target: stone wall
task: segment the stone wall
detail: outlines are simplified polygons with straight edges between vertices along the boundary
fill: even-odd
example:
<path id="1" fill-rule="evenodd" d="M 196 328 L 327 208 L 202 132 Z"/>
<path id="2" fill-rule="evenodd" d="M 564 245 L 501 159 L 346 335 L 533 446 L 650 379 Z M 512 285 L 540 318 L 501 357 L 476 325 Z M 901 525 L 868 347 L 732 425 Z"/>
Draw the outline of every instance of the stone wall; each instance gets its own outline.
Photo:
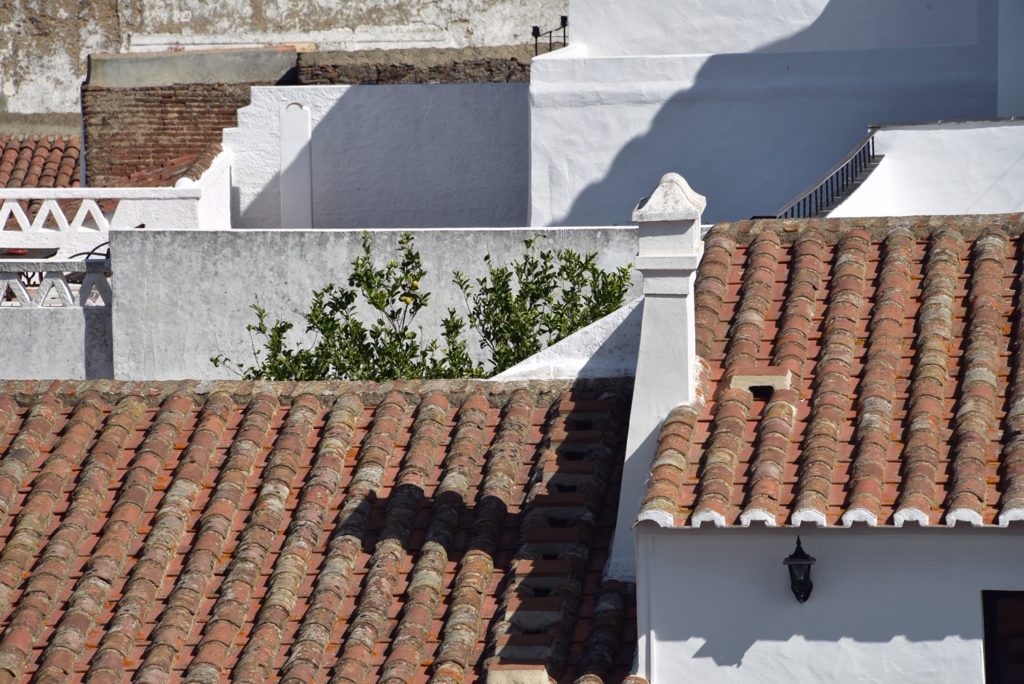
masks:
<path id="1" fill-rule="evenodd" d="M 552 28 L 566 11 L 567 0 L 443 0 L 439 2 L 416 2 L 409 0 L 354 0 L 342 3 L 325 3 L 318 0 L 289 0 L 277 3 L 244 1 L 168 0 L 3 0 L 0 9 L 0 114 L 75 113 L 79 107 L 79 85 L 86 77 L 86 56 L 101 52 L 138 53 L 158 51 L 290 45 L 306 51 L 509 45 L 529 43 L 532 24 Z"/>
<path id="2" fill-rule="evenodd" d="M 299 54 L 297 81 L 302 85 L 343 85 L 423 83 L 483 83 L 528 82 L 533 45 L 494 47 L 495 48 L 375 50 L 345 52 L 334 51 Z"/>

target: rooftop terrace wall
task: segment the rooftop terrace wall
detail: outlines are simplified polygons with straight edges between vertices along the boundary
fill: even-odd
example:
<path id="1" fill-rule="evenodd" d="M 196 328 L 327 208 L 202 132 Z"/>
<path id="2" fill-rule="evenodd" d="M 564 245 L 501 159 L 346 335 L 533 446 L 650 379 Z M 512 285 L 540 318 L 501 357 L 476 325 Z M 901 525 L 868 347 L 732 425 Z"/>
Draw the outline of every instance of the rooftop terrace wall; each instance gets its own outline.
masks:
<path id="1" fill-rule="evenodd" d="M 252 360 L 252 345 L 244 327 L 256 319 L 249 307 L 256 299 L 273 317 L 301 323 L 300 312 L 307 310 L 313 290 L 332 282 L 346 284 L 351 260 L 361 252 L 361 230 L 310 230 L 175 232 L 171 231 L 113 231 L 111 248 L 115 285 L 113 314 L 114 374 L 119 379 L 231 378 L 230 370 L 213 368 L 209 357 L 222 353 L 248 365 Z M 486 274 L 485 255 L 491 254 L 502 264 L 523 253 L 523 240 L 539 234 L 532 228 L 511 229 L 444 229 L 415 231 L 416 245 L 428 274 L 420 286 L 431 294 L 430 305 L 416 319 L 426 336 L 435 337 L 450 306 L 465 314 L 463 295 L 451 283 L 452 271 L 458 269 L 471 278 Z M 583 253 L 599 252 L 598 264 L 606 270 L 633 262 L 637 249 L 635 227 L 544 230 L 544 248 L 571 248 Z M 397 253 L 399 230 L 371 232 L 374 257 L 381 263 Z M 639 280 L 637 275 L 627 301 L 639 295 Z"/>
<path id="2" fill-rule="evenodd" d="M 232 225 L 247 228 L 280 228 L 282 201 L 311 203 L 312 218 L 304 227 L 343 228 L 521 226 L 527 223 L 529 176 L 529 92 L 527 83 L 457 83 L 449 84 L 253 87 L 250 105 L 240 110 L 238 127 L 224 131 L 224 147 L 233 153 L 232 183 L 237 193 Z M 282 170 L 282 111 L 295 104 L 309 112 L 310 131 L 300 180 L 281 193 L 281 175 L 297 170 L 291 161 Z"/>
<path id="3" fill-rule="evenodd" d="M 829 214 L 834 217 L 879 216 L 909 216 L 925 214 L 976 214 L 1011 213 L 1024 210 L 1024 168 L 1020 162 L 1024 144 L 1024 122 L 1004 121 L 1000 122 L 971 122 L 883 128 L 875 134 L 875 152 L 883 157 L 878 166 L 851 195 Z"/>

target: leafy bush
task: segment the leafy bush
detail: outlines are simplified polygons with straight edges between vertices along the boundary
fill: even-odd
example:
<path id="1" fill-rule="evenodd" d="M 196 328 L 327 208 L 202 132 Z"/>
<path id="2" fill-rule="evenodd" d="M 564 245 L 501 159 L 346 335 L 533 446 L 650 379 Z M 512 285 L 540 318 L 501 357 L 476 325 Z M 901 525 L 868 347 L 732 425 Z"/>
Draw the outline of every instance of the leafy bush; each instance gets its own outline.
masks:
<path id="1" fill-rule="evenodd" d="M 464 295 L 468 309 L 468 322 L 451 308 L 442 323 L 442 338 L 424 341 L 422 331 L 412 327 L 417 314 L 429 304 L 430 295 L 419 287 L 426 273 L 410 232 L 400 235 L 398 260 L 392 259 L 380 268 L 373 263 L 369 234 L 363 233 L 362 254 L 353 260 L 347 288 L 331 284 L 314 292 L 308 311 L 302 314 L 311 343 L 292 345 L 286 340 L 294 324 L 279 320 L 268 322 L 268 312 L 256 301 L 252 306 L 257 323 L 246 325 L 252 344 L 255 365 L 247 366 L 220 355 L 210 359 L 215 367 L 227 366 L 246 379 L 287 380 L 431 378 L 483 377 L 506 369 L 620 307 L 629 288 L 630 270 L 627 265 L 609 273 L 596 266 L 596 254 L 581 255 L 572 250 L 538 250 L 536 238 L 525 241 L 526 255 L 507 266 L 497 266 L 487 255 L 488 275 L 472 280 L 456 271 L 453 281 Z M 477 333 L 487 357 L 484 363 L 472 361 L 466 335 L 470 328 Z M 367 326 L 355 316 L 355 304 L 360 297 L 374 309 L 377 318 Z"/>

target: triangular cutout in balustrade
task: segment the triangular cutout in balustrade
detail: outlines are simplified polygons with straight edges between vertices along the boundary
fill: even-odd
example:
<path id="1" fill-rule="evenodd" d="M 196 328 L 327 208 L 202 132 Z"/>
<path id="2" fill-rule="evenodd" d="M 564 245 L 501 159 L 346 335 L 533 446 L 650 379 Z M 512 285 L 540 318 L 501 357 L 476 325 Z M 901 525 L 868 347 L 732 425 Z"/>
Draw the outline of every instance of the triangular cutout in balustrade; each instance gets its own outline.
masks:
<path id="1" fill-rule="evenodd" d="M 23 308 L 27 308 L 31 306 L 31 299 L 24 285 L 21 281 L 18 273 L 0 273 L 0 306 L 6 307 Z"/>
<path id="2" fill-rule="evenodd" d="M 4 229 L 9 219 L 13 216 L 18 226 L 21 231 L 28 231 L 31 227 L 31 222 L 17 200 L 4 200 L 0 206 L 0 230 Z"/>
<path id="3" fill-rule="evenodd" d="M 106 306 L 110 306 L 112 299 L 112 293 L 110 285 L 104 273 L 87 273 L 79 290 L 79 299 L 81 307 Z"/>
<path id="4" fill-rule="evenodd" d="M 65 231 L 69 229 L 69 225 L 63 212 L 56 200 L 45 200 L 39 209 L 32 224 L 32 229 L 36 231 L 55 231 L 53 232 Z"/>
<path id="5" fill-rule="evenodd" d="M 109 220 L 106 218 L 95 200 L 89 199 L 84 199 L 81 203 L 70 226 L 74 229 L 90 230 L 98 232 L 104 232 L 109 230 Z"/>
<path id="6" fill-rule="evenodd" d="M 65 307 L 70 307 L 74 305 L 73 297 L 68 284 L 63 273 L 57 272 L 46 272 L 36 294 L 35 302 L 37 306 L 45 308 L 50 307 L 56 308 Z"/>

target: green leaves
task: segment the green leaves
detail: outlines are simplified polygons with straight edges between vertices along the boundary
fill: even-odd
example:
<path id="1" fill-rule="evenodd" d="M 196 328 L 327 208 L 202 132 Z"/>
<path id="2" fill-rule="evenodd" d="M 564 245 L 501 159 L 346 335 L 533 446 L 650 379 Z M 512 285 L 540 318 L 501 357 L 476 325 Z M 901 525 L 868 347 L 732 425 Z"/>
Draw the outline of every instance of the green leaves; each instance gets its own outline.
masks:
<path id="1" fill-rule="evenodd" d="M 489 255 L 486 259 L 489 274 L 472 282 L 461 273 L 455 273 L 454 281 L 466 297 L 470 325 L 482 337 L 482 346 L 490 353 L 489 362 L 495 373 L 506 369 L 610 313 L 622 305 L 630 282 L 630 266 L 625 266 L 609 273 L 596 266 L 596 252 L 583 256 L 572 250 L 537 250 L 537 238 L 524 241 L 526 255 L 507 266 L 495 266 Z"/>
<path id="2" fill-rule="evenodd" d="M 473 280 L 456 271 L 452 280 L 466 298 L 469 322 L 451 308 L 442 323 L 442 339 L 423 341 L 421 331 L 412 328 L 416 315 L 429 304 L 430 295 L 419 287 L 426 273 L 410 232 L 399 237 L 399 256 L 380 267 L 374 265 L 369 234 L 362 234 L 362 254 L 353 260 L 347 288 L 331 284 L 314 292 L 308 311 L 303 315 L 311 345 L 290 347 L 285 339 L 294 325 L 279 320 L 268 325 L 267 312 L 257 301 L 251 306 L 258 322 L 246 326 L 252 342 L 255 365 L 247 367 L 220 354 L 210 360 L 217 367 L 229 367 L 246 379 L 284 380 L 434 378 L 469 378 L 498 373 L 622 306 L 630 281 L 629 265 L 608 273 L 596 266 L 596 254 L 581 255 L 571 250 L 537 250 L 537 238 L 524 241 L 527 253 L 507 266 L 495 266 L 490 255 L 486 256 L 487 276 Z M 473 362 L 465 334 L 470 328 L 480 336 L 487 363 Z M 360 296 L 375 310 L 377 316 L 368 326 L 355 317 L 355 304 Z"/>

